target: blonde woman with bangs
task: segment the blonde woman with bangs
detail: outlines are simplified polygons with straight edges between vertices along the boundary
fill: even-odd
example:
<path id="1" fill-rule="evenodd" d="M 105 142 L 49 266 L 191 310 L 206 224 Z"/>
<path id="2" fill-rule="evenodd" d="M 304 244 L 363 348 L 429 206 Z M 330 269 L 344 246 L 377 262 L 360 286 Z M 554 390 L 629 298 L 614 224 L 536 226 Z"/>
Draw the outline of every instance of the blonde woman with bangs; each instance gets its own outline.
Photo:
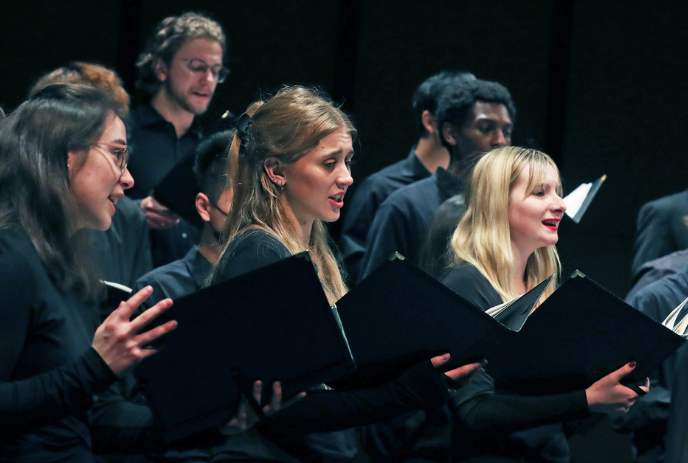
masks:
<path id="1" fill-rule="evenodd" d="M 347 116 L 318 91 L 298 86 L 281 88 L 272 98 L 252 104 L 237 122 L 237 133 L 231 144 L 229 154 L 234 192 L 232 207 L 225 224 L 223 252 L 209 282 L 215 283 L 240 275 L 303 251 L 309 252 L 328 300 L 333 303 L 347 292 L 337 260 L 329 246 L 327 232 L 323 222 L 333 222 L 339 218 L 345 195 L 352 182 L 350 167 L 356 130 Z M 461 387 L 451 382 L 477 370 L 480 364 L 474 363 L 443 373 L 434 368 L 448 362 L 449 354 L 418 365 L 400 376 L 397 380 L 375 389 L 339 393 L 331 390 L 309 393 L 304 399 L 261 422 L 257 427 L 261 434 L 274 439 L 286 437 L 287 446 L 304 433 L 332 431 L 389 419 L 410 410 L 438 408 L 450 397 L 447 386 Z M 279 383 L 274 383 L 273 396 L 280 397 Z"/>
<path id="2" fill-rule="evenodd" d="M 449 253 L 454 266 L 442 280 L 445 284 L 481 309 L 486 310 L 524 293 L 554 273 L 559 273 L 560 265 L 556 248 L 558 227 L 566 208 L 562 199 L 562 190 L 557 167 L 548 155 L 534 150 L 515 147 L 503 147 L 489 152 L 478 162 L 474 170 L 466 200 L 466 211 L 451 239 Z M 626 413 L 637 397 L 636 393 L 619 383 L 622 377 L 631 372 L 636 365 L 632 362 L 595 383 L 589 389 L 566 394 L 541 397 L 526 397 L 499 393 L 500 388 L 482 368 L 453 400 L 455 405 L 452 447 L 456 461 L 530 461 L 567 462 L 571 459 L 561 422 L 587 417 L 592 412 L 606 413 L 613 416 Z M 550 287 L 542 298 L 547 298 L 555 289 Z"/>

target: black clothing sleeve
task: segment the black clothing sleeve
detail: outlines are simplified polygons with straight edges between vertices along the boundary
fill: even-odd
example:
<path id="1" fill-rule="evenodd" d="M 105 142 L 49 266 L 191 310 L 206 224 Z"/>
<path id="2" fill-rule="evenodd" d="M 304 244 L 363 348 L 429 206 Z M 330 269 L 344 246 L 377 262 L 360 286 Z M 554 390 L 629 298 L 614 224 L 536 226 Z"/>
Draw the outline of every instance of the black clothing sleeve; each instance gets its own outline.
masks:
<path id="1" fill-rule="evenodd" d="M 334 431 L 391 419 L 400 414 L 414 410 L 434 409 L 442 405 L 449 397 L 450 393 L 443 374 L 439 372 L 428 361 L 417 365 L 403 373 L 394 381 L 372 389 L 345 392 L 329 391 L 309 392 L 306 398 L 266 419 L 257 425 L 257 429 L 262 433 L 271 437 L 287 434 L 300 434 L 312 432 Z"/>

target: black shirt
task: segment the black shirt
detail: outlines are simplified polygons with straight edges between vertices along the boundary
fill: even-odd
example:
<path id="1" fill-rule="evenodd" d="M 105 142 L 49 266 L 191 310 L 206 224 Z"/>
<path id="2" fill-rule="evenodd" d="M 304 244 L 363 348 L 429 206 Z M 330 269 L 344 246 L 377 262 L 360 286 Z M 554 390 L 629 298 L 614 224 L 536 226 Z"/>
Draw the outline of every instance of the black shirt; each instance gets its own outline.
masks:
<path id="1" fill-rule="evenodd" d="M 469 383 L 452 398 L 455 416 L 452 445 L 454 458 L 459 461 L 476 456 L 496 456 L 536 462 L 569 462 L 570 458 L 568 447 L 561 422 L 586 417 L 589 413 L 585 391 L 539 397 L 528 397 L 496 393 L 500 388 L 484 370 L 479 370 Z M 486 278 L 473 266 L 461 265 L 450 270 L 443 280 L 444 284 L 480 309 L 486 310 L 503 302 Z"/>
<path id="2" fill-rule="evenodd" d="M 62 458 L 87 461 L 91 459 L 90 411 L 94 395 L 103 391 L 117 378 L 91 345 L 97 322 L 97 311 L 83 302 L 74 292 L 64 290 L 54 284 L 26 235 L 18 230 L 2 229 L 0 233 L 0 308 L 0 461 L 27 462 L 53 461 Z"/>
<path id="3" fill-rule="evenodd" d="M 419 262 L 420 253 L 427 229 L 435 212 L 446 200 L 462 191 L 463 185 L 459 178 L 441 167 L 432 176 L 401 188 L 390 195 L 379 208 L 366 239 L 366 252 L 362 262 L 359 277 L 359 281 L 370 273 L 388 258 L 396 251 L 415 263 Z"/>
<path id="4" fill-rule="evenodd" d="M 89 256 L 92 260 L 92 265 L 99 273 L 99 278 L 131 287 L 138 278 L 152 270 L 152 261 L 149 235 L 145 217 L 137 203 L 127 197 L 123 197 L 117 202 L 116 211 L 109 229 L 105 231 L 89 230 L 83 230 L 82 233 L 89 233 L 90 247 Z"/>
<path id="5" fill-rule="evenodd" d="M 203 136 L 201 128 L 197 119 L 182 137 L 177 137 L 176 130 L 173 124 L 165 119 L 150 103 L 145 103 L 133 110 L 127 132 L 128 144 L 131 153 L 128 168 L 135 181 L 134 186 L 127 191 L 127 195 L 135 199 L 141 199 L 151 195 L 154 189 L 163 178 L 177 165 L 193 154 L 195 148 Z"/>
<path id="6" fill-rule="evenodd" d="M 641 459 L 651 456 L 655 460 L 661 458 L 665 449 L 666 429 L 669 418 L 672 399 L 672 377 L 677 377 L 678 370 L 674 362 L 678 353 L 663 362 L 659 370 L 650 375 L 650 390 L 648 394 L 639 397 L 628 413 L 618 418 L 613 422 L 618 429 L 625 432 L 633 431 L 633 438 L 634 454 Z M 660 323 L 664 321 L 671 311 L 677 307 L 688 295 L 688 265 L 684 265 L 677 273 L 668 276 L 646 286 L 627 298 L 626 301 L 632 306 Z"/>
<path id="7" fill-rule="evenodd" d="M 193 163 L 194 150 L 202 138 L 203 134 L 198 119 L 194 119 L 193 125 L 179 139 L 173 124 L 165 119 L 155 110 L 149 102 L 133 110 L 131 120 L 127 129 L 129 147 L 131 152 L 128 168 L 135 181 L 134 186 L 125 192 L 132 199 L 142 199 L 152 195 L 156 186 L 180 163 L 188 164 L 190 170 Z M 197 228 L 183 219 L 179 224 L 167 229 L 151 230 L 150 236 L 152 257 L 155 268 L 182 258 L 194 244 L 198 243 L 199 235 Z"/>
<path id="8" fill-rule="evenodd" d="M 194 245 L 184 258 L 158 268 L 142 276 L 133 286 L 133 294 L 148 285 L 153 286 L 153 292 L 144 302 L 145 307 L 151 307 L 160 301 L 166 298 L 176 299 L 196 292 L 205 286 L 206 279 L 212 269 L 212 264 L 200 253 L 198 246 Z"/>
<path id="9" fill-rule="evenodd" d="M 379 207 L 389 195 L 400 188 L 430 176 L 430 173 L 417 156 L 414 147 L 406 158 L 384 168 L 366 178 L 356 190 L 352 199 L 348 206 L 340 238 L 343 257 L 352 281 L 357 281 L 361 262 L 366 249 L 366 236 Z"/>

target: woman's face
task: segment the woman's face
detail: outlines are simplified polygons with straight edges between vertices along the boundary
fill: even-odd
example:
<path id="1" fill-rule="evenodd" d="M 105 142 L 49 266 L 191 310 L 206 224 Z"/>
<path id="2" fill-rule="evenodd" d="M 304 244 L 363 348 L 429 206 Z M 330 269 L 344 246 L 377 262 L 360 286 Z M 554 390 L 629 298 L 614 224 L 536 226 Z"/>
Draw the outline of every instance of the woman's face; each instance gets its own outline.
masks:
<path id="1" fill-rule="evenodd" d="M 344 204 L 343 199 L 348 187 L 353 183 L 350 170 L 350 165 L 353 154 L 352 139 L 350 132 L 344 128 L 320 140 L 318 146 L 310 151 L 293 164 L 286 166 L 284 174 L 285 179 L 284 196 L 294 214 L 301 225 L 311 222 L 316 218 L 326 222 L 336 221 L 340 216 L 341 209 Z"/>
<path id="2" fill-rule="evenodd" d="M 516 248 L 522 256 L 528 256 L 537 249 L 542 247 L 556 244 L 558 240 L 558 227 L 566 208 L 561 197 L 557 193 L 560 183 L 559 178 L 554 168 L 550 166 L 546 167 L 543 182 L 535 187 L 531 193 L 526 190 L 529 182 L 530 167 L 526 166 L 521 173 L 510 195 L 509 210 L 509 222 L 512 247 Z"/>
<path id="3" fill-rule="evenodd" d="M 126 131 L 122 120 L 112 112 L 107 118 L 105 127 L 97 143 L 89 149 L 87 153 L 79 152 L 68 152 L 68 164 L 73 195 L 75 200 L 80 228 L 88 228 L 100 230 L 105 230 L 110 227 L 112 216 L 115 212 L 115 203 L 124 196 L 124 190 L 133 186 L 134 181 L 126 167 L 123 171 L 120 166 L 124 149 L 126 149 Z"/>

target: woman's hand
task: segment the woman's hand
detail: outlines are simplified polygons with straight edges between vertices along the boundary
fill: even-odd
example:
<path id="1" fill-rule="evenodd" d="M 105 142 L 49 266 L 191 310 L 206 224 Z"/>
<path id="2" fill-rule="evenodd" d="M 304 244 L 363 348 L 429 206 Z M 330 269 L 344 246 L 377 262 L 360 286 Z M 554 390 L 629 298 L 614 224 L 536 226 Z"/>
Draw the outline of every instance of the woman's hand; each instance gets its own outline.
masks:
<path id="1" fill-rule="evenodd" d="M 633 371 L 636 365 L 635 362 L 632 362 L 602 378 L 596 382 L 586 390 L 586 394 L 588 402 L 588 406 L 591 412 L 605 413 L 611 416 L 618 416 L 627 413 L 632 405 L 637 400 L 638 394 L 631 389 L 620 384 L 621 379 Z M 645 392 L 649 392 L 649 384 L 647 383 L 639 388 Z"/>
<path id="2" fill-rule="evenodd" d="M 456 381 L 465 378 L 476 371 L 482 366 L 484 365 L 484 362 L 480 362 L 478 363 L 473 363 L 461 366 L 455 369 L 444 372 L 445 375 L 454 381 Z M 445 354 L 432 358 L 431 361 L 434 367 L 437 368 L 447 363 L 450 359 L 450 353 Z"/>
<path id="3" fill-rule="evenodd" d="M 244 431 L 250 428 L 261 419 L 248 402 L 245 396 L 242 396 L 237 413 L 235 416 L 218 429 L 223 435 L 230 435 Z M 262 412 L 267 416 L 271 415 L 279 410 L 288 406 L 304 397 L 307 393 L 301 392 L 282 404 L 282 394 L 281 385 L 280 381 L 273 383 L 273 393 L 269 403 L 262 408 Z M 252 395 L 257 404 L 261 404 L 262 392 L 262 385 L 261 381 L 255 381 L 253 385 Z"/>
<path id="4" fill-rule="evenodd" d="M 141 314 L 132 321 L 131 317 L 134 311 L 152 292 L 152 288 L 148 285 L 125 302 L 121 302 L 118 308 L 112 312 L 96 331 L 93 341 L 92 346 L 100 355 L 113 372 L 120 377 L 133 368 L 145 358 L 156 353 L 156 349 L 144 348 L 156 339 L 174 329 L 177 325 L 177 321 L 170 321 L 153 329 L 139 334 L 142 329 L 164 311 L 172 306 L 172 299 L 165 299 Z"/>

